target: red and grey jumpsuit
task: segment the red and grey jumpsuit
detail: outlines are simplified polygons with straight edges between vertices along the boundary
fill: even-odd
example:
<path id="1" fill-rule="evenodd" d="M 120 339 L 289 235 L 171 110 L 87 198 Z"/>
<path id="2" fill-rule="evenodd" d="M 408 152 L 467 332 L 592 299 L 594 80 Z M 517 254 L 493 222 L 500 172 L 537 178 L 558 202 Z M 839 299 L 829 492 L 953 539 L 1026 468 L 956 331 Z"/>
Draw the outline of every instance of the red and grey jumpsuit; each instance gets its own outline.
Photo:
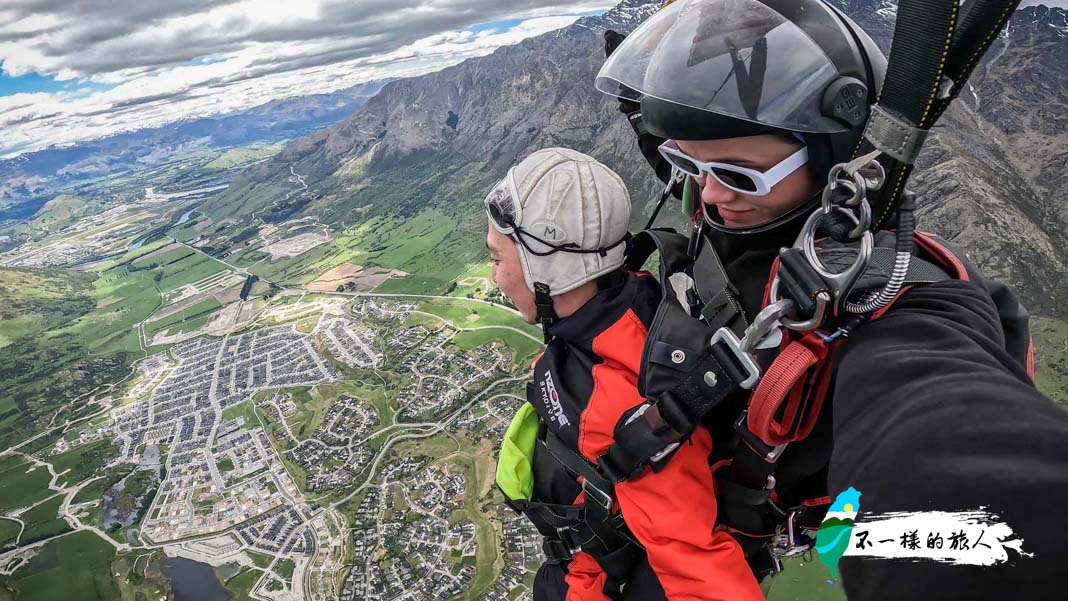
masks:
<path id="1" fill-rule="evenodd" d="M 632 479 L 615 484 L 613 510 L 620 512 L 631 534 L 645 551 L 595 557 L 584 551 L 573 554 L 570 561 L 545 563 L 538 572 L 534 587 L 534 601 L 604 601 L 619 599 L 684 601 L 707 600 L 751 601 L 764 598 L 737 542 L 727 532 L 714 529 L 717 514 L 713 476 L 708 460 L 713 445 L 709 431 L 700 427 L 688 442 L 682 444 L 668 460 Z M 650 275 L 619 272 L 600 278 L 598 294 L 575 313 L 550 326 L 551 341 L 534 366 L 534 381 L 528 396 L 545 426 L 572 450 L 594 464 L 613 442 L 613 433 L 621 417 L 645 402 L 636 389 L 642 349 L 660 298 L 659 286 Z M 534 498 L 541 502 L 566 504 L 583 502 L 582 490 L 575 477 L 539 444 L 534 457 Z"/>

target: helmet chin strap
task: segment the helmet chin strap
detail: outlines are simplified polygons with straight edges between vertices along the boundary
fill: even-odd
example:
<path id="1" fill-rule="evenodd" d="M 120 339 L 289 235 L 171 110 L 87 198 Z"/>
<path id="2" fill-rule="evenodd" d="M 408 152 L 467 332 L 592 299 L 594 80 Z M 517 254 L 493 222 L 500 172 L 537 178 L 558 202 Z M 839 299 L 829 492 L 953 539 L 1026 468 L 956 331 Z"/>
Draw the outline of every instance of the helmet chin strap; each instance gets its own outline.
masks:
<path id="1" fill-rule="evenodd" d="M 549 328 L 558 321 L 558 317 L 555 311 L 553 299 L 552 299 L 549 286 L 541 282 L 534 282 L 535 303 L 537 311 L 536 314 L 536 320 L 542 327 L 545 344 L 549 342 L 551 338 L 549 332 Z"/>

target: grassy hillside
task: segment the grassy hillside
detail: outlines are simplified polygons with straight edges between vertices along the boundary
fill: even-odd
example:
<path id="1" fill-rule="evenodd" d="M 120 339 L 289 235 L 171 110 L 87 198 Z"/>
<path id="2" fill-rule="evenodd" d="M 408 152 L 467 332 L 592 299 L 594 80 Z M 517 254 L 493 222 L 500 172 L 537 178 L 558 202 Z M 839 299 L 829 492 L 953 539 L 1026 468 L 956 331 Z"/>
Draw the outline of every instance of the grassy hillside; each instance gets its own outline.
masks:
<path id="1" fill-rule="evenodd" d="M 270 157 L 278 153 L 285 143 L 261 145 L 256 144 L 237 148 L 230 149 L 202 167 L 206 169 L 226 170 Z"/>
<path id="2" fill-rule="evenodd" d="M 106 262 L 98 264 L 89 272 L 58 270 L 35 271 L 0 268 L 0 324 L 3 332 L 0 351 L 0 448 L 21 440 L 42 428 L 59 409 L 66 418 L 92 410 L 92 406 L 73 400 L 127 375 L 131 362 L 145 355 L 136 326 L 160 308 L 163 292 L 220 271 L 224 266 L 200 253 L 185 248 L 151 257 L 147 256 L 167 244 L 163 240 Z"/>
<path id="3" fill-rule="evenodd" d="M 69 271 L 4 268 L 0 270 L 0 349 L 23 337 L 32 337 L 68 321 L 75 316 L 82 315 L 93 309 L 95 302 L 91 297 L 93 275 Z"/>
<path id="4" fill-rule="evenodd" d="M 1042 392 L 1057 402 L 1068 407 L 1068 322 L 1061 320 L 1042 317 L 1032 317 L 1031 330 L 1035 345 L 1035 358 L 1036 384 Z"/>
<path id="5" fill-rule="evenodd" d="M 485 217 L 480 200 L 491 183 L 478 164 L 457 165 L 445 157 L 412 164 L 391 166 L 370 175 L 363 169 L 344 168 L 321 179 L 311 179 L 311 172 L 320 175 L 324 167 L 311 159 L 293 164 L 293 172 L 322 185 L 304 191 L 285 168 L 281 175 L 268 177 L 255 168 L 236 181 L 225 193 L 201 206 L 201 210 L 216 224 L 204 233 L 204 248 L 213 251 L 230 250 L 229 261 L 246 267 L 264 279 L 294 286 L 304 285 L 335 266 L 345 262 L 398 269 L 410 274 L 406 278 L 389 280 L 378 289 L 385 292 L 442 293 L 463 273 L 484 258 Z M 312 220 L 330 233 L 331 240 L 296 257 L 273 258 L 262 250 L 265 242 L 257 235 L 262 222 L 282 227 L 294 220 Z"/>

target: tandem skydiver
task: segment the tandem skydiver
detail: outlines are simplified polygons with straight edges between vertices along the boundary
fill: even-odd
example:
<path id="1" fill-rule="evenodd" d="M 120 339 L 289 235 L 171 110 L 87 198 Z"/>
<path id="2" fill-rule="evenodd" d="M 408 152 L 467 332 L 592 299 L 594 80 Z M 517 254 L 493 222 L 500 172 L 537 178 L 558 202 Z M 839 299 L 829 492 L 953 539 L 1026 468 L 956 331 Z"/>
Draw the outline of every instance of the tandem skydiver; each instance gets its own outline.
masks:
<path id="1" fill-rule="evenodd" d="M 638 385 L 651 404 L 640 417 L 615 427 L 613 444 L 600 459 L 602 476 L 621 489 L 627 478 L 704 424 L 717 444 L 709 460 L 716 470 L 718 525 L 736 535 L 758 579 L 779 572 L 783 555 L 807 545 L 834 495 L 852 486 L 862 492 L 864 513 L 989 510 L 1021 537 L 1024 554 L 992 567 L 944 562 L 841 558 L 841 575 L 849 601 L 884 599 L 1064 599 L 1063 566 L 1068 559 L 1068 527 L 1058 504 L 1068 498 L 1068 414 L 1034 388 L 1026 312 L 1007 288 L 985 278 L 945 240 L 914 230 L 913 199 L 903 186 L 927 131 L 963 84 L 1017 2 L 901 0 L 891 65 L 864 31 L 834 7 L 819 0 L 678 0 L 661 9 L 627 37 L 606 32 L 608 59 L 595 80 L 599 90 L 616 97 L 666 189 L 692 201 L 693 228 L 684 235 L 656 229 L 635 236 L 631 261 L 638 263 L 653 250 L 660 251 L 662 284 L 671 286 L 646 337 Z M 913 43 L 912 61 L 892 61 L 897 51 Z"/>
<path id="2" fill-rule="evenodd" d="M 599 473 L 597 460 L 612 444 L 615 427 L 633 416 L 644 402 L 636 387 L 644 337 L 661 299 L 661 290 L 651 275 L 622 270 L 630 220 L 630 198 L 620 176 L 584 154 L 554 147 L 535 152 L 515 166 L 484 200 L 489 220 L 487 243 L 492 258 L 493 279 L 529 323 L 541 323 L 548 346 L 537 360 L 525 403 L 509 427 L 498 460 L 497 483 L 514 508 L 523 512 L 543 534 L 547 562 L 540 567 L 534 583 L 535 601 L 684 600 L 756 601 L 764 598 L 737 542 L 725 532 L 715 530 L 715 497 L 708 457 L 714 445 L 706 429 L 698 428 L 687 443 L 670 449 L 639 474 L 613 488 Z"/>

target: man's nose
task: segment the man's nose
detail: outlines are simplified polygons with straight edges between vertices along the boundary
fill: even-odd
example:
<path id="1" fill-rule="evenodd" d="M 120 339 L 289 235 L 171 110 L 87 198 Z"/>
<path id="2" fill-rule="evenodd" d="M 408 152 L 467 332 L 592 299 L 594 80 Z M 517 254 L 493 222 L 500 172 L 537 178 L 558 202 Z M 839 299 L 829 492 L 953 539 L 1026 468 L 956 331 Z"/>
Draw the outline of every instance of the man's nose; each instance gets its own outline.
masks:
<path id="1" fill-rule="evenodd" d="M 718 182 L 715 178 L 705 174 L 702 181 L 700 182 L 701 188 L 700 196 L 703 203 L 708 204 L 724 204 L 732 200 L 737 196 L 736 192 L 727 188 Z"/>

